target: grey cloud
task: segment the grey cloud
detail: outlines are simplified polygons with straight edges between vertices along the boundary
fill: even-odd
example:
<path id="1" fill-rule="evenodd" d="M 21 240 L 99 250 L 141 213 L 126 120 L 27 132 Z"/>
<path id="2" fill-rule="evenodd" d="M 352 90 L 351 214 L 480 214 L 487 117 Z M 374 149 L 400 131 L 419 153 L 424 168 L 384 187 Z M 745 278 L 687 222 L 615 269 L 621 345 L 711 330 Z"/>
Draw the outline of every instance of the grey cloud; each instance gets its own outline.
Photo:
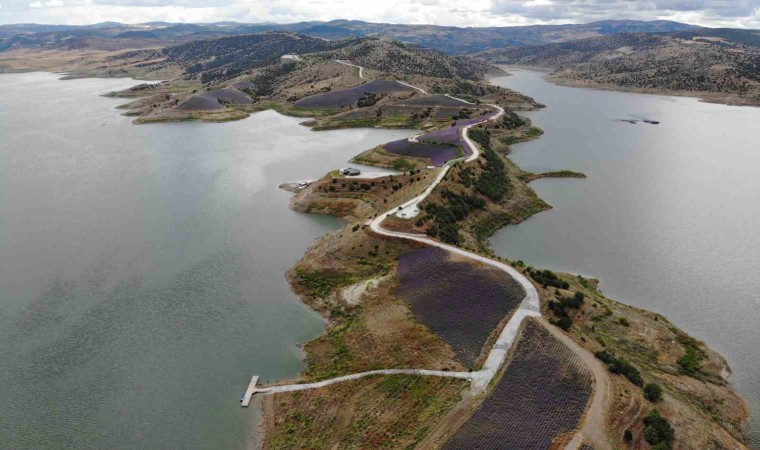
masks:
<path id="1" fill-rule="evenodd" d="M 660 15 L 664 15 L 682 12 L 701 12 L 710 17 L 719 18 L 738 18 L 752 16 L 759 5 L 758 0 L 656 0 L 642 1 L 620 0 L 549 0 L 545 2 L 533 2 L 521 0 L 498 0 L 493 2 L 492 13 L 497 14 L 509 14 L 541 20 L 579 20 L 586 19 L 595 20 L 601 18 L 633 18 L 637 19 L 646 18 L 654 19 Z"/>

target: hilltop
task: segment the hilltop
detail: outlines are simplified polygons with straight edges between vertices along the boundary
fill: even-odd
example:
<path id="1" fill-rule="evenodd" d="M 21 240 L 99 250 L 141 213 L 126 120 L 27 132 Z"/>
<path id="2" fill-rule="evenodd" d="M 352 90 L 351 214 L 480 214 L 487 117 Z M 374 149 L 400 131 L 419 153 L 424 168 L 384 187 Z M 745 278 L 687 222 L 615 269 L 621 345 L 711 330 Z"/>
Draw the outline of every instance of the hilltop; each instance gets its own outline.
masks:
<path id="1" fill-rule="evenodd" d="M 367 67 L 401 78 L 411 75 L 419 75 L 446 78 L 482 79 L 483 75 L 496 70 L 493 66 L 486 62 L 468 57 L 450 57 L 436 51 L 387 39 L 375 38 L 351 38 L 331 41 L 295 33 L 274 31 L 255 34 L 194 41 L 157 50 L 147 50 L 140 52 L 131 52 L 112 58 L 113 62 L 119 60 L 140 61 L 145 68 L 155 68 L 173 65 L 183 68 L 185 76 L 200 76 L 202 82 L 230 79 L 245 71 L 277 63 L 283 55 L 297 55 L 302 59 L 314 61 L 350 60 Z"/>
<path id="2" fill-rule="evenodd" d="M 713 101 L 743 104 L 760 104 L 760 31 L 731 29 L 700 29 L 671 33 L 652 34 L 638 33 L 623 33 L 559 43 L 498 49 L 481 52 L 476 56 L 496 64 L 525 65 L 552 69 L 551 79 L 560 83 L 585 86 L 624 88 L 655 92 L 670 92 L 699 96 Z"/>

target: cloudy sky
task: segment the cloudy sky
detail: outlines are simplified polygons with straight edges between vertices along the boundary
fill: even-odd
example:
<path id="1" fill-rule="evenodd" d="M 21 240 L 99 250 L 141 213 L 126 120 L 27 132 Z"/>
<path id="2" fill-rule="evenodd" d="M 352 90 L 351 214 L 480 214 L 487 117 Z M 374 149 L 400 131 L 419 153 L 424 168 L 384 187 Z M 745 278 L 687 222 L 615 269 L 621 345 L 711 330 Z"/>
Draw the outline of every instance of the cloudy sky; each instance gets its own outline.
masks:
<path id="1" fill-rule="evenodd" d="M 378 22 L 413 23 L 465 26 L 503 26 L 537 24 L 582 23 L 606 19 L 639 19 L 646 20 L 667 19 L 707 26 L 722 26 L 752 28 L 760 28 L 760 0 L 472 0 L 0 0 L 0 23 L 36 22 L 41 23 L 84 24 L 111 21 L 131 23 L 152 21 L 191 22 L 207 22 L 229 20 L 244 22 L 289 22 L 343 18 Z"/>

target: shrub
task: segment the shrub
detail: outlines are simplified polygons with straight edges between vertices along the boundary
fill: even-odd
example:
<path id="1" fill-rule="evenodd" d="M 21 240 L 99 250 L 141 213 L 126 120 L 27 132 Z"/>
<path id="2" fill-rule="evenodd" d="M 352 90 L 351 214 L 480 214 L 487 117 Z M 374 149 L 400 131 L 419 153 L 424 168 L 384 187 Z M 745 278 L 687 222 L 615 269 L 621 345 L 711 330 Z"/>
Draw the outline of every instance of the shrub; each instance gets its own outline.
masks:
<path id="1" fill-rule="evenodd" d="M 706 358 L 706 354 L 703 349 L 700 348 L 698 341 L 674 328 L 673 332 L 676 334 L 677 341 L 685 348 L 686 352 L 683 356 L 678 359 L 677 363 L 680 367 L 681 374 L 698 378 L 701 372 L 700 361 Z"/>
<path id="2" fill-rule="evenodd" d="M 664 450 L 672 448 L 674 437 L 674 430 L 667 420 L 660 415 L 658 411 L 652 410 L 643 420 L 645 425 L 644 434 L 646 441 L 652 445 L 653 450 Z"/>
<path id="3" fill-rule="evenodd" d="M 565 316 L 560 318 L 560 319 L 556 321 L 556 325 L 566 331 L 570 330 L 571 327 L 573 322 L 572 321 L 568 316 Z"/>
<path id="4" fill-rule="evenodd" d="M 644 386 L 643 391 L 644 396 L 648 401 L 656 402 L 662 400 L 662 390 L 661 386 L 655 383 L 649 383 Z"/>
<path id="5" fill-rule="evenodd" d="M 629 327 L 630 325 L 629 321 L 625 318 L 624 317 L 620 317 L 619 320 L 619 322 L 622 326 Z"/>
<path id="6" fill-rule="evenodd" d="M 393 168 L 399 171 L 404 172 L 408 171 L 414 168 L 414 164 L 411 163 L 404 158 L 400 157 L 395 159 L 394 159 L 392 163 Z"/>
<path id="7" fill-rule="evenodd" d="M 595 356 L 602 361 L 607 364 L 609 371 L 614 374 L 621 374 L 634 384 L 642 387 L 643 383 L 640 373 L 636 368 L 623 358 L 618 358 L 611 354 L 605 351 L 595 352 Z"/>
<path id="8" fill-rule="evenodd" d="M 698 376 L 701 370 L 700 363 L 700 358 L 699 354 L 695 351 L 689 347 L 684 355 L 677 360 L 677 364 L 680 366 L 680 370 L 683 374 L 694 377 Z"/>
<path id="9" fill-rule="evenodd" d="M 565 281 L 560 280 L 558 276 L 549 270 L 536 270 L 528 267 L 527 271 L 530 276 L 537 282 L 544 286 L 551 286 L 565 289 L 569 288 L 569 283 Z"/>
<path id="10" fill-rule="evenodd" d="M 458 244 L 462 238 L 459 235 L 459 225 L 457 222 L 465 218 L 470 211 L 474 209 L 481 209 L 485 207 L 485 201 L 477 196 L 468 195 L 464 193 L 458 194 L 445 188 L 441 194 L 445 202 L 444 204 L 431 203 L 423 206 L 424 211 L 433 218 L 436 224 L 435 230 L 442 241 L 454 244 Z M 434 236 L 428 229 L 428 234 Z"/>
<path id="11" fill-rule="evenodd" d="M 477 190 L 488 197 L 492 200 L 497 202 L 502 200 L 506 194 L 508 189 L 508 180 L 505 171 L 504 164 L 502 160 L 495 151 L 487 147 L 483 154 L 486 160 L 486 165 L 483 171 L 478 178 L 475 184 Z"/>
<path id="12" fill-rule="evenodd" d="M 629 430 L 631 429 L 626 429 L 624 433 L 624 441 L 628 443 L 632 442 L 633 440 L 633 436 L 631 431 Z"/>
<path id="13" fill-rule="evenodd" d="M 316 270 L 315 270 L 310 273 L 305 272 L 298 267 L 296 270 L 296 275 L 299 281 L 305 286 L 306 286 L 314 297 L 323 298 L 327 297 L 333 289 L 331 283 Z"/>

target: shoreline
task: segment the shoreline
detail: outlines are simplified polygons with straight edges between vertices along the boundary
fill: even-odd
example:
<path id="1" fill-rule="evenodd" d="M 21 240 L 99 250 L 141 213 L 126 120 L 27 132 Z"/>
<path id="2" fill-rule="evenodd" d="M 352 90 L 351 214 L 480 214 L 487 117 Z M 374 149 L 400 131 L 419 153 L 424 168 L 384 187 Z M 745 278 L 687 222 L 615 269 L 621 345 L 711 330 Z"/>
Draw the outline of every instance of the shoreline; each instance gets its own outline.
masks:
<path id="1" fill-rule="evenodd" d="M 527 183 L 536 179 L 544 177 L 553 176 L 565 177 L 580 178 L 585 178 L 585 175 L 583 174 L 567 171 L 559 171 L 554 173 L 534 174 L 528 176 L 523 180 Z M 731 370 L 730 367 L 723 357 L 710 349 L 711 355 L 715 355 L 718 360 L 722 362 L 720 367 L 721 373 Z M 304 303 L 313 308 L 313 307 L 307 300 L 304 296 L 304 293 L 299 291 L 293 283 L 291 286 L 294 292 L 301 298 Z M 571 334 L 564 335 L 569 339 L 574 339 L 572 338 L 583 340 L 583 342 L 586 342 L 585 338 L 581 335 L 580 337 L 574 334 L 570 333 Z M 616 306 L 615 307 L 616 311 L 619 308 L 631 308 L 631 307 L 619 302 L 614 302 Z M 595 400 L 597 411 L 594 413 L 597 417 L 597 422 L 599 417 L 598 408 L 598 400 Z M 604 409 L 604 415 L 605 416 L 612 411 L 612 407 Z M 747 409 L 748 407 L 746 401 L 742 398 L 739 397 L 740 400 Z M 579 422 L 579 427 L 586 427 L 586 421 Z M 729 387 L 725 389 L 727 389 L 729 394 L 733 394 L 736 395 L 732 389 Z M 372 221 L 373 225 L 377 224 L 378 219 L 374 219 L 376 220 Z M 384 214 L 376 216 L 379 218 L 383 217 L 388 214 Z M 297 281 L 289 276 L 289 280 L 292 282 Z M 653 312 L 656 321 L 656 317 L 659 317 L 659 314 Z M 553 332 L 562 333 L 561 331 L 552 329 Z M 507 225 L 503 225 L 497 229 L 502 229 Z M 329 333 L 329 327 L 325 332 L 326 334 Z M 309 252 L 308 250 L 304 256 L 305 258 Z M 536 214 L 542 211 L 535 211 L 534 214 Z M 492 253 L 492 249 L 489 244 L 489 249 Z M 532 68 L 524 68 L 530 70 L 535 70 Z M 318 242 L 323 239 L 326 237 L 322 237 Z M 461 248 L 460 246 L 456 246 L 456 248 Z M 611 299 L 607 301 L 612 302 Z M 488 77 L 491 78 L 497 78 L 495 77 Z M 604 423 L 602 426 L 606 426 Z M 583 346 L 580 348 L 584 348 Z"/>
<path id="2" fill-rule="evenodd" d="M 519 65 L 498 65 L 507 71 L 511 68 L 521 70 L 539 72 L 543 74 L 541 78 L 548 82 L 560 86 L 601 91 L 628 93 L 669 97 L 695 98 L 701 102 L 730 106 L 745 107 L 760 107 L 760 100 L 755 100 L 743 98 L 731 93 L 723 93 L 703 91 L 677 91 L 653 88 L 645 88 L 621 86 L 613 84 L 599 83 L 591 81 L 576 81 L 559 79 L 553 76 L 553 68 L 546 67 Z"/>

